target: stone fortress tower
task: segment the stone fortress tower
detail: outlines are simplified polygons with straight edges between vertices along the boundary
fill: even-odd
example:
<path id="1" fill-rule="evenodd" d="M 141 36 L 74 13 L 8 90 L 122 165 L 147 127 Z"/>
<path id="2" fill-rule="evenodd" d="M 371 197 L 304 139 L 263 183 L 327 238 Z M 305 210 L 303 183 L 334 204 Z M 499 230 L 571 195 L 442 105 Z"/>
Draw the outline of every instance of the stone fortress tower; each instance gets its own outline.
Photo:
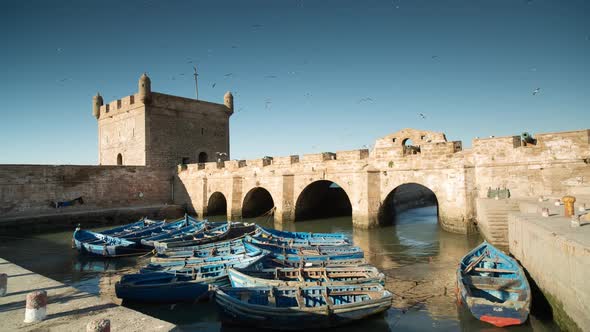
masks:
<path id="1" fill-rule="evenodd" d="M 99 165 L 140 165 L 160 167 L 171 167 L 179 164 L 200 163 L 218 160 L 229 160 L 229 119 L 233 112 L 233 95 L 228 91 L 224 97 L 224 104 L 215 103 L 159 93 L 151 91 L 151 79 L 144 73 L 138 81 L 138 93 L 105 104 L 100 93 L 93 97 L 93 115 L 98 121 Z"/>

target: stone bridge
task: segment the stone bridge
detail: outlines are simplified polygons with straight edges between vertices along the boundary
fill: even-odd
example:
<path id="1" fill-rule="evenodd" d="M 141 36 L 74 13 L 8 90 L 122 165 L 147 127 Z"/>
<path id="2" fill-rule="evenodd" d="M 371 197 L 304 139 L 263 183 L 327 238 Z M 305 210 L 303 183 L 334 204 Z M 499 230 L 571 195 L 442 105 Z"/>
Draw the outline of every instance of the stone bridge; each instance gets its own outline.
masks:
<path id="1" fill-rule="evenodd" d="M 460 141 L 448 141 L 443 133 L 410 129 L 405 129 L 379 139 L 371 151 L 365 149 L 294 156 L 179 165 L 174 187 L 174 201 L 186 204 L 189 209 L 202 216 L 224 214 L 231 218 L 260 216 L 274 207 L 274 217 L 276 222 L 289 222 L 329 216 L 352 215 L 354 227 L 369 228 L 394 222 L 396 210 L 418 205 L 437 204 L 440 225 L 447 231 L 465 233 L 472 231 L 477 220 L 476 197 L 486 197 L 488 188 L 508 188 L 513 196 L 532 197 L 539 195 L 558 195 L 589 190 L 586 182 L 590 177 L 589 156 L 589 130 L 536 135 L 534 144 L 528 144 L 518 136 L 513 136 L 473 140 L 471 149 L 463 150 Z"/>

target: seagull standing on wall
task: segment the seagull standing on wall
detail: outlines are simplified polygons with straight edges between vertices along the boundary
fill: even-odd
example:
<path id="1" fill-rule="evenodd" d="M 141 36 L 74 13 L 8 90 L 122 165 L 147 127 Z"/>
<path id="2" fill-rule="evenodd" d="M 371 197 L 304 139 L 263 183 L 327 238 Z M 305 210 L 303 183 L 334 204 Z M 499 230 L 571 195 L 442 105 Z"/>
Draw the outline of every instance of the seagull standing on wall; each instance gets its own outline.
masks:
<path id="1" fill-rule="evenodd" d="M 533 92 L 532 95 L 535 96 L 536 95 L 540 92 L 540 88 L 536 88 Z"/>

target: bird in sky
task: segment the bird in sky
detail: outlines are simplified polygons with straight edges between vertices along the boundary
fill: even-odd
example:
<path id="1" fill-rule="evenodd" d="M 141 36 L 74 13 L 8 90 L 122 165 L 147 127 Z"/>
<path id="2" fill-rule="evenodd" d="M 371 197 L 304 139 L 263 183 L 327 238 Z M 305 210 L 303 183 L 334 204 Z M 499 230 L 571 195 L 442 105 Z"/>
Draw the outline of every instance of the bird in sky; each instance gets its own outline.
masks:
<path id="1" fill-rule="evenodd" d="M 60 53 L 63 52 L 63 48 L 56 48 L 56 52 Z"/>
<path id="2" fill-rule="evenodd" d="M 423 113 L 419 113 L 419 116 L 423 119 L 425 119 L 426 118 L 424 114 Z"/>
<path id="3" fill-rule="evenodd" d="M 264 27 L 263 26 L 262 24 L 255 24 L 250 26 L 255 29 L 260 28 Z"/>
<path id="4" fill-rule="evenodd" d="M 212 88 L 215 88 L 216 84 L 217 83 L 213 83 L 212 86 Z"/>
<path id="5" fill-rule="evenodd" d="M 233 73 L 228 73 L 224 75 L 226 78 L 233 76 Z"/>
<path id="6" fill-rule="evenodd" d="M 267 78 L 274 79 L 278 77 L 274 75 L 273 75 L 268 75 L 264 77 Z"/>
<path id="7" fill-rule="evenodd" d="M 267 98 L 265 102 L 265 109 L 270 110 L 271 106 L 272 103 L 270 98 Z"/>
<path id="8" fill-rule="evenodd" d="M 356 102 L 358 103 L 358 104 L 366 102 L 373 102 L 373 99 L 369 97 L 365 97 L 367 98 L 362 98 Z"/>
<path id="9" fill-rule="evenodd" d="M 438 58 L 438 56 L 437 55 L 433 55 L 431 58 L 434 60 L 437 60 Z"/>
<path id="10" fill-rule="evenodd" d="M 534 96 L 540 93 L 540 88 L 536 88 L 532 93 L 533 97 Z"/>

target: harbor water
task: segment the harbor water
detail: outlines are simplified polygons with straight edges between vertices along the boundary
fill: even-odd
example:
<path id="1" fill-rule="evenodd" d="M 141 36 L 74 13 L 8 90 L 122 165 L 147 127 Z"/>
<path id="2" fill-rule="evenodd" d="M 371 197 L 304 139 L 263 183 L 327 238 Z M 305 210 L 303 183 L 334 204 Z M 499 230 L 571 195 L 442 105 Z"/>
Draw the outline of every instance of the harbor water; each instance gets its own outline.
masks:
<path id="1" fill-rule="evenodd" d="M 535 303 L 533 299 L 533 313 L 524 325 L 501 329 L 477 320 L 464 308 L 456 304 L 456 281 L 455 272 L 460 258 L 483 240 L 478 235 L 468 236 L 444 232 L 437 223 L 436 206 L 412 209 L 399 214 L 395 225 L 376 229 L 366 230 L 353 229 L 351 217 L 339 217 L 284 224 L 275 224 L 267 218 L 247 219 L 243 221 L 255 222 L 263 226 L 292 231 L 325 232 L 339 232 L 349 234 L 355 244 L 364 250 L 366 259 L 387 275 L 386 288 L 394 294 L 394 306 L 383 315 L 374 317 L 338 330 L 404 331 L 423 331 L 427 330 L 448 331 L 555 331 L 559 329 L 544 310 L 535 311 Z M 71 248 L 72 231 L 16 237 L 0 236 L 0 256 L 35 272 L 87 292 L 111 299 L 117 303 L 122 303 L 114 296 L 114 284 L 122 274 L 134 272 L 149 261 L 148 257 L 130 257 L 114 259 L 89 258 L 80 255 Z M 178 325 L 181 331 L 243 331 L 238 327 L 225 327 L 219 322 L 214 302 L 202 302 L 191 304 L 174 304 L 160 305 L 124 302 L 124 306 Z M 224 218 L 210 218 L 217 221 Z"/>

